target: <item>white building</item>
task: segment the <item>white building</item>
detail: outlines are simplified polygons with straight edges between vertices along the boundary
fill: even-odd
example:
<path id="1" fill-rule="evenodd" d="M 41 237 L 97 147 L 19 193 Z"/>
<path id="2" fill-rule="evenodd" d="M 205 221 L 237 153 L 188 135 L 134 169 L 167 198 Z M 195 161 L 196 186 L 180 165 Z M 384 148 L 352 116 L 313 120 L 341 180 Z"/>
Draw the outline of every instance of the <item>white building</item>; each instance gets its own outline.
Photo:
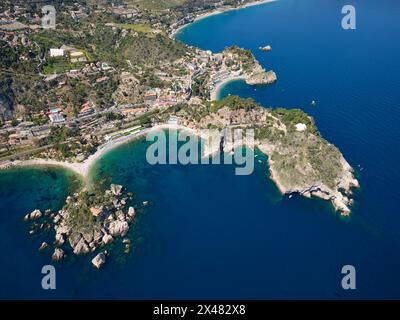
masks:
<path id="1" fill-rule="evenodd" d="M 61 123 L 65 121 L 65 120 L 64 116 L 60 113 L 53 113 L 55 114 L 50 114 L 49 116 L 51 123 Z"/>
<path id="2" fill-rule="evenodd" d="M 296 126 L 296 130 L 300 132 L 302 132 L 306 130 L 307 128 L 306 124 L 300 123 L 299 123 L 294 126 Z"/>
<path id="3" fill-rule="evenodd" d="M 50 56 L 53 57 L 60 57 L 64 56 L 64 50 L 62 49 L 56 49 L 52 48 L 51 50 L 50 48 Z"/>

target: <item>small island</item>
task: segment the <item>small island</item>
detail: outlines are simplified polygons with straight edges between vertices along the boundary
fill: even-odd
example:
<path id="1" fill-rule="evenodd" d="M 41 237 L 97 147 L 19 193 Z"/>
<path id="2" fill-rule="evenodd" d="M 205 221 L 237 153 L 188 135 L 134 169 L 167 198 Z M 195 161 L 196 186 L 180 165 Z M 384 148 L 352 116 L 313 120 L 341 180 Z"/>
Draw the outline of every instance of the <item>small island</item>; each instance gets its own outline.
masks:
<path id="1" fill-rule="evenodd" d="M 39 234 L 44 231 L 51 232 L 54 236 L 54 241 L 50 244 L 44 241 L 40 246 L 39 251 L 43 251 L 53 247 L 52 261 L 59 261 L 67 257 L 68 254 L 81 255 L 93 253 L 97 255 L 93 258 L 92 263 L 96 268 L 100 268 L 106 261 L 106 257 L 109 253 L 108 245 L 116 241 L 121 241 L 124 245 L 124 252 L 129 253 L 131 246 L 131 241 L 127 236 L 128 232 L 136 217 L 136 207 L 130 206 L 126 209 L 127 204 L 132 200 L 133 194 L 129 192 L 124 192 L 123 186 L 112 184 L 110 188 L 104 192 L 98 191 L 89 191 L 85 188 L 78 192 L 67 198 L 64 207 L 56 213 L 48 209 L 43 213 L 39 210 L 35 210 L 24 217 L 24 221 L 29 223 L 30 234 Z"/>
<path id="2" fill-rule="evenodd" d="M 267 52 L 272 50 L 272 47 L 269 45 L 263 47 L 259 47 L 259 50 Z"/>

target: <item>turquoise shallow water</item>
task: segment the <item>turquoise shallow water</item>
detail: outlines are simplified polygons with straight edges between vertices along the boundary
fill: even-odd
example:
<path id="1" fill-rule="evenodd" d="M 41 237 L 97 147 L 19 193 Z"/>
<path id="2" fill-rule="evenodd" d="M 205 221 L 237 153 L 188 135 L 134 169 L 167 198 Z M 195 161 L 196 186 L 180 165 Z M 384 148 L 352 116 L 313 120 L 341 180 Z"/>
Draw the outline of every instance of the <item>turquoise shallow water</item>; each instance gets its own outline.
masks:
<path id="1" fill-rule="evenodd" d="M 350 163 L 356 167 L 362 187 L 355 195 L 356 201 L 351 219 L 341 219 L 333 210 L 329 203 L 315 199 L 281 197 L 268 177 L 264 156 L 260 155 L 253 176 L 235 177 L 233 166 L 151 166 L 144 160 L 148 142 L 140 141 L 121 146 L 100 159 L 93 171 L 95 183 L 121 183 L 135 193 L 135 203 L 150 199 L 151 205 L 140 216 L 130 235 L 134 240 L 134 251 L 128 255 L 121 254 L 119 247 L 101 272 L 94 270 L 90 264 L 91 256 L 78 259 L 72 258 L 57 266 L 57 290 L 48 293 L 40 288 L 40 268 L 49 262 L 49 252 L 39 253 L 37 249 L 42 239 L 28 237 L 21 217 L 36 208 L 59 208 L 76 183 L 71 183 L 72 177 L 65 171 L 32 169 L 0 172 L 0 245 L 3 254 L 0 277 L 0 298 L 7 298 L 226 298 L 326 298 L 330 299 L 375 298 L 400 298 L 400 219 L 397 208 L 400 198 L 398 190 L 400 150 L 398 127 L 400 112 L 399 14 L 400 8 L 396 1 L 355 1 L 358 15 L 358 30 L 344 32 L 340 27 L 342 1 L 302 1 L 281 1 L 212 17 L 190 26 L 179 35 L 179 40 L 218 52 L 228 45 L 235 44 L 251 49 L 264 66 L 276 70 L 279 80 L 275 85 L 250 87 L 241 82 L 234 82 L 226 86 L 221 93 L 250 96 L 267 106 L 299 107 L 313 115 L 323 136 L 340 148 Z M 357 271 L 357 291 L 343 291 L 340 286 L 342 265 L 353 264 Z M 257 50 L 258 46 L 271 44 L 274 50 L 266 54 Z M 311 100 L 317 100 L 317 108 L 310 107 Z"/>

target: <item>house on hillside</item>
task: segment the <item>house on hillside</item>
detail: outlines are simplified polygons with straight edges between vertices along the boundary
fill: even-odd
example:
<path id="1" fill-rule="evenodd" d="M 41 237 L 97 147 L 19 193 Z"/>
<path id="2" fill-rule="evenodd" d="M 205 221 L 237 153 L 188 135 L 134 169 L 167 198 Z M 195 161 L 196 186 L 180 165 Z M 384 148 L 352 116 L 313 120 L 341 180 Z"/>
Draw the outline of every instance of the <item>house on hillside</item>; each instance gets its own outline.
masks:
<path id="1" fill-rule="evenodd" d="M 50 51 L 50 57 L 63 57 L 65 53 L 63 49 L 61 49 L 51 48 Z"/>
<path id="2" fill-rule="evenodd" d="M 93 113 L 94 113 L 94 104 L 90 101 L 87 102 L 81 106 L 81 109 L 79 115 L 81 117 L 89 115 Z"/>
<path id="3" fill-rule="evenodd" d="M 61 123 L 65 122 L 65 119 L 62 113 L 62 109 L 58 108 L 54 108 L 56 109 L 51 109 L 48 115 L 51 122 L 52 123 L 54 124 Z"/>

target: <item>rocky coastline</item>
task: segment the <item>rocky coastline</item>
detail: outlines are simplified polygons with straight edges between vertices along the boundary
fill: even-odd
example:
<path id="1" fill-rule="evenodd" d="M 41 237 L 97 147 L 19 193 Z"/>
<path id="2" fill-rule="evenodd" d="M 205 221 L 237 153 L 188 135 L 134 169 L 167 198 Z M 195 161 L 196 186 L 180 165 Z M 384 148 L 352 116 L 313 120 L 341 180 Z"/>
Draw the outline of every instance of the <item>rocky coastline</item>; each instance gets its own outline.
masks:
<path id="1" fill-rule="evenodd" d="M 178 117 L 185 118 L 180 127 L 187 127 L 200 136 L 206 142 L 203 156 L 209 156 L 219 151 L 229 152 L 242 145 L 248 145 L 244 138 L 242 142 L 228 143 L 221 137 L 220 141 L 212 137 L 205 136 L 202 129 L 212 127 L 221 130 L 232 128 L 253 129 L 255 133 L 254 143 L 250 148 L 257 148 L 268 157 L 268 165 L 270 177 L 275 183 L 280 192 L 285 195 L 298 194 L 307 197 L 317 197 L 331 202 L 335 209 L 344 216 L 348 216 L 351 212 L 350 208 L 354 202 L 352 198 L 352 189 L 360 186 L 354 175 L 354 171 L 337 147 L 322 138 L 315 125 L 313 119 L 299 109 L 291 110 L 281 108 L 275 109 L 267 109 L 253 102 L 232 96 L 223 101 L 211 103 L 213 110 L 200 120 L 193 118 L 186 112 L 176 113 Z M 198 112 L 207 112 L 204 107 L 196 106 L 194 115 L 197 116 Z M 304 130 L 298 130 L 299 123 Z"/>
<path id="2" fill-rule="evenodd" d="M 277 76 L 275 72 L 273 70 L 267 71 L 260 66 L 258 62 L 257 62 L 256 66 L 253 71 L 249 74 L 245 74 L 245 80 L 248 85 L 267 84 L 271 84 L 277 81 Z"/>
<path id="3" fill-rule="evenodd" d="M 335 187 L 329 187 L 323 181 L 309 180 L 304 180 L 303 183 L 284 183 L 281 178 L 281 172 L 276 167 L 274 162 L 271 158 L 274 146 L 266 145 L 259 141 L 258 140 L 257 146 L 268 158 L 268 162 L 270 177 L 275 183 L 282 195 L 289 195 L 298 194 L 307 198 L 316 197 L 331 202 L 336 211 L 340 212 L 342 216 L 349 216 L 351 212 L 350 206 L 354 203 L 353 199 L 349 198 L 352 194 L 352 189 L 360 187 L 358 180 L 354 176 L 354 171 L 342 155 L 340 160 L 341 164 L 339 168 L 340 172 L 335 179 Z"/>

